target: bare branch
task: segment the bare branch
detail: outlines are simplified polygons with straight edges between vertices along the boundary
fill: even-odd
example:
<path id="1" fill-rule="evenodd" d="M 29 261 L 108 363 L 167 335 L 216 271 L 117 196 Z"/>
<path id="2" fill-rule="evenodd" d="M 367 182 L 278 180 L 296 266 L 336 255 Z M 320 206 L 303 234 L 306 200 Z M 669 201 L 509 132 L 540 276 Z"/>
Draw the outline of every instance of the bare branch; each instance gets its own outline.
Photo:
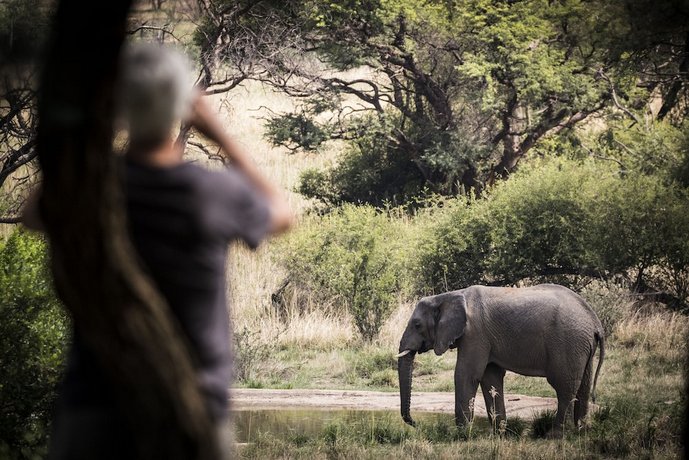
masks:
<path id="1" fill-rule="evenodd" d="M 0 187 L 12 173 L 33 160 L 37 156 L 37 152 L 35 148 L 36 144 L 36 138 L 34 137 L 20 148 L 12 151 L 5 159 L 0 170 Z"/>
<path id="2" fill-rule="evenodd" d="M 632 112 L 621 104 L 618 98 L 614 83 L 611 80 L 601 69 L 596 73 L 607 82 L 610 86 L 611 98 L 614 104 L 617 108 L 623 112 L 628 116 L 637 124 L 641 125 L 641 123 L 637 116 Z"/>
<path id="3" fill-rule="evenodd" d="M 145 23 L 133 29 L 127 31 L 127 34 L 132 35 L 136 34 L 137 32 L 146 31 L 156 31 L 161 33 L 164 35 L 169 35 L 177 41 L 181 41 L 180 38 L 175 35 L 172 31 L 168 29 L 169 24 L 165 24 L 164 26 L 150 26 Z"/>
<path id="4" fill-rule="evenodd" d="M 0 224 L 17 224 L 22 222 L 22 218 L 19 216 L 0 216 Z"/>
<path id="5" fill-rule="evenodd" d="M 208 147 L 201 143 L 193 141 L 187 141 L 188 144 L 197 148 L 203 152 L 208 158 L 215 161 L 219 161 L 223 163 L 227 163 L 227 158 L 219 153 L 221 149 L 218 149 L 215 154 L 209 150 Z"/>

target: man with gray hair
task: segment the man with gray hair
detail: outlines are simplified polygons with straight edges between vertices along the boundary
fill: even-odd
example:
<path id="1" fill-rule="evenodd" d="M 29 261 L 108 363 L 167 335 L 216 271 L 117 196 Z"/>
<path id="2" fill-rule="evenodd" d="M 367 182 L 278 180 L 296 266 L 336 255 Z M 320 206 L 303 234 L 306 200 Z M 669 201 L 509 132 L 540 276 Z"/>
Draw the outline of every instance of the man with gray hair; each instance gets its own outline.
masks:
<path id="1" fill-rule="evenodd" d="M 138 44 L 123 49 L 119 96 L 130 142 L 125 155 L 125 191 L 130 235 L 144 268 L 166 300 L 186 340 L 207 409 L 220 433 L 228 418 L 228 389 L 232 375 L 232 362 L 229 318 L 226 305 L 226 279 L 225 266 L 228 243 L 240 239 L 253 249 L 267 236 L 285 231 L 292 224 L 292 215 L 280 192 L 261 175 L 247 155 L 229 138 L 218 119 L 190 83 L 188 66 L 184 57 L 172 50 L 148 44 Z M 132 431 L 120 410 L 105 372 L 76 329 L 68 359 L 66 375 L 61 387 L 49 458 L 58 459 L 108 459 L 136 457 Z M 210 171 L 183 160 L 183 152 L 174 140 L 180 121 L 185 121 L 222 148 L 232 166 L 220 171 Z M 26 227 L 42 229 L 35 197 L 29 200 L 23 213 Z M 220 445 L 228 456 L 229 447 Z"/>

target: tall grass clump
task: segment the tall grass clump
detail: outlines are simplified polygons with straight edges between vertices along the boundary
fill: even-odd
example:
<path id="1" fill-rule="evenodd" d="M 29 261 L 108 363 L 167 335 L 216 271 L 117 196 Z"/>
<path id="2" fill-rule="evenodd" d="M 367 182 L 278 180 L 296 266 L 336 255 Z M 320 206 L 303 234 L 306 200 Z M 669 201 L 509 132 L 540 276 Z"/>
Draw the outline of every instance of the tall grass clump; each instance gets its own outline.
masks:
<path id="1" fill-rule="evenodd" d="M 407 268 L 407 260 L 409 249 L 407 241 L 408 227 L 403 220 L 369 206 L 346 205 L 325 216 L 307 218 L 285 241 L 278 251 L 293 288 L 307 289 L 321 305 L 336 309 L 344 309 L 350 314 L 358 332 L 364 340 L 371 341 L 377 336 L 384 322 L 402 298 L 409 293 L 411 284 Z"/>

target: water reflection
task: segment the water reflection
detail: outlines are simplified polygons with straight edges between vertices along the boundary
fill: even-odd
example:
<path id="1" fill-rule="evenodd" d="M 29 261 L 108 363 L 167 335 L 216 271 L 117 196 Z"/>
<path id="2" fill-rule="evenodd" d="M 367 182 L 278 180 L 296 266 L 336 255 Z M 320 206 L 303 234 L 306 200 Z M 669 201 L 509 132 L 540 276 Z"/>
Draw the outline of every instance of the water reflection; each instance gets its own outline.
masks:
<path id="1" fill-rule="evenodd" d="M 312 437 L 319 435 L 327 425 L 335 423 L 352 424 L 363 423 L 375 426 L 384 423 L 399 424 L 401 428 L 405 426 L 398 412 L 393 411 L 331 410 L 312 410 L 283 409 L 277 410 L 234 411 L 236 441 L 242 443 L 251 442 L 256 439 L 259 434 L 272 436 L 283 439 L 296 436 Z M 442 422 L 451 423 L 452 416 L 447 414 L 417 412 L 413 416 L 418 422 L 425 423 Z"/>

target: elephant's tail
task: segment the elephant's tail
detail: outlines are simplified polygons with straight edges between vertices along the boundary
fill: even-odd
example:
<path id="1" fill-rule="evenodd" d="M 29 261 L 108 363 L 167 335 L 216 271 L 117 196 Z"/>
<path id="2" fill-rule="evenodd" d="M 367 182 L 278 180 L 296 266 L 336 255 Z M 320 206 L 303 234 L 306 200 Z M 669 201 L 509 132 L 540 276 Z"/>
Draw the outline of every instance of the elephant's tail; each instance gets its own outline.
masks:
<path id="1" fill-rule="evenodd" d="M 594 378 L 591 395 L 591 399 L 594 404 L 596 400 L 596 392 L 595 394 L 596 385 L 601 367 L 604 360 L 605 352 L 605 343 L 604 332 L 600 331 L 595 333 L 595 337 L 599 348 L 600 349 L 599 358 L 596 371 Z M 595 355 L 595 348 L 594 353 Z"/>

